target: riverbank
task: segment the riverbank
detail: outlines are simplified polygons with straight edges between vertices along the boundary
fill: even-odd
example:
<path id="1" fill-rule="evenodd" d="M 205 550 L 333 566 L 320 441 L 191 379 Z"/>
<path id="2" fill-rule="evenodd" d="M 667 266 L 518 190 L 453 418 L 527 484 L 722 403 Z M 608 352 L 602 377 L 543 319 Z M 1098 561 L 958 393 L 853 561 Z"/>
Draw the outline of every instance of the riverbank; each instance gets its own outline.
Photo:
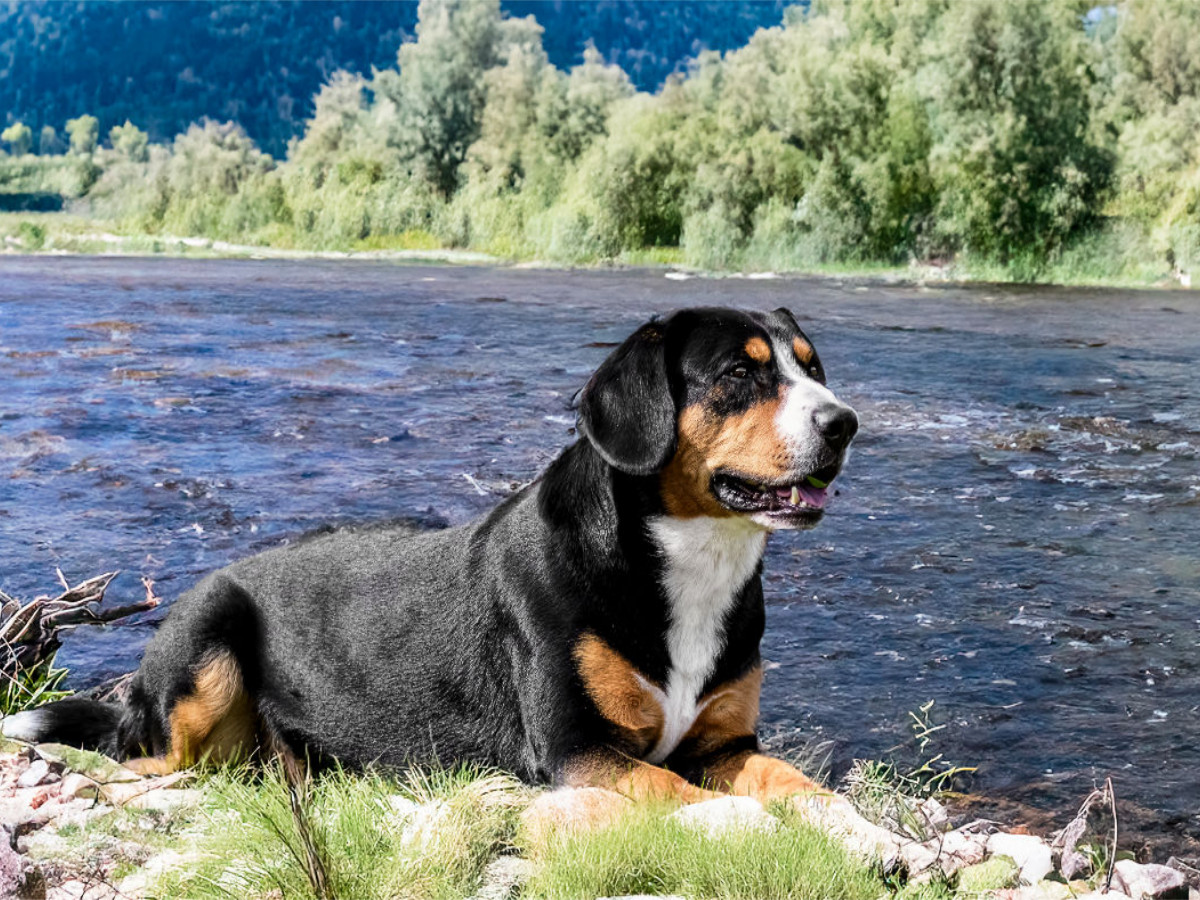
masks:
<path id="1" fill-rule="evenodd" d="M 986 898 L 998 900 L 1067 900 L 1075 897 L 1200 898 L 1198 873 L 1173 860 L 1169 867 L 1112 859 L 1084 818 L 1053 841 L 996 829 L 993 823 L 952 823 L 935 805 L 922 804 L 933 854 L 929 866 L 906 877 L 881 874 L 869 850 L 849 848 L 801 807 L 773 803 L 768 809 L 747 798 L 711 801 L 682 808 L 637 805 L 601 789 L 538 791 L 497 773 L 473 771 L 389 775 L 331 772 L 293 787 L 275 770 L 225 769 L 142 778 L 108 758 L 55 745 L 34 745 L 0 744 L 0 895 L 51 900 L 131 900 L 144 897 L 202 898 L 345 897 L 362 898 L 596 898 L 631 894 L 733 900 L 843 900 Z"/>
<path id="2" fill-rule="evenodd" d="M 194 236 L 123 232 L 112 223 L 64 212 L 0 212 L 0 253 L 72 256 L 182 257 L 199 259 L 352 260 L 459 265 L 500 265 L 543 269 L 637 267 L 660 268 L 688 275 L 723 277 L 819 276 L 874 281 L 890 284 L 1033 284 L 1119 288 L 1191 288 L 1191 274 L 1140 258 L 1126 260 L 1115 275 L 1109 266 L 1090 266 L 1086 253 L 1051 263 L 1033 280 L 1019 272 L 994 264 L 966 263 L 954 260 L 912 261 L 909 265 L 853 264 L 816 265 L 798 269 L 711 271 L 686 265 L 680 248 L 666 247 L 624 252 L 615 258 L 595 258 L 567 263 L 536 257 L 505 257 L 478 250 L 441 246 L 433 236 L 423 232 L 409 232 L 385 241 L 372 239 L 337 248 L 321 249 L 294 247 L 288 239 L 272 244 L 241 243 Z"/>

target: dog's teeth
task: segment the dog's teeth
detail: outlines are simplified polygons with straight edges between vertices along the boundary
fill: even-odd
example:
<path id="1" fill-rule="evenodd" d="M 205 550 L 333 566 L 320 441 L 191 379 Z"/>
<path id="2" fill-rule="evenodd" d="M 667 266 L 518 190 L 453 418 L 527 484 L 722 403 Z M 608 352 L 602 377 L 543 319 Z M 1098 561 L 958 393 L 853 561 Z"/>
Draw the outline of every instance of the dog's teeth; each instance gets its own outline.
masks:
<path id="1" fill-rule="evenodd" d="M 791 488 L 790 501 L 791 505 L 798 505 L 800 501 L 800 493 L 797 485 L 793 485 Z"/>

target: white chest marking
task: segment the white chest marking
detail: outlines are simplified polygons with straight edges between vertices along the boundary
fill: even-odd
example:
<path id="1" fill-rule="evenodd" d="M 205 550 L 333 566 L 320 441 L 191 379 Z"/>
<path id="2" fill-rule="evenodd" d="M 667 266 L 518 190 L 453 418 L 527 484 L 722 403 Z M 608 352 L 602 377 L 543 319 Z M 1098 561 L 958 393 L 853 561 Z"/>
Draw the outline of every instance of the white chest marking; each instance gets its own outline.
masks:
<path id="1" fill-rule="evenodd" d="M 765 547 L 767 532 L 752 522 L 739 518 L 720 519 L 704 517 L 689 519 L 662 517 L 650 521 L 650 533 L 661 549 L 664 560 L 664 585 L 669 603 L 670 621 L 666 640 L 671 664 L 665 689 L 644 683 L 662 707 L 664 718 L 661 736 L 646 758 L 651 763 L 660 764 L 674 751 L 704 708 L 698 703 L 704 684 L 711 675 L 724 644 L 724 621 L 740 590 L 755 572 Z"/>

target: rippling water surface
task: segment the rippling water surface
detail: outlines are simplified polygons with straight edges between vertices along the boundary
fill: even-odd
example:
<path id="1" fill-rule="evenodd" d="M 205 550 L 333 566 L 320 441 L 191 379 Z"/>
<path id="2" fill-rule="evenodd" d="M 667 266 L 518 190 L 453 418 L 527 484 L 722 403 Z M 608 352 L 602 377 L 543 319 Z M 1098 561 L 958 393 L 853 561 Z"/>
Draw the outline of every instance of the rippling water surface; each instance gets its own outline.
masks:
<path id="1" fill-rule="evenodd" d="M 1200 829 L 1200 303 L 1191 293 L 864 285 L 812 279 L 668 279 L 660 272 L 584 272 L 402 266 L 362 263 L 0 258 L 0 589 L 24 597 L 54 589 L 55 566 L 74 579 L 120 567 L 109 601 L 119 604 L 142 594 L 139 576 L 151 576 L 163 597 L 174 597 L 208 570 L 326 522 L 411 515 L 462 523 L 530 479 L 572 438 L 570 399 L 605 353 L 651 313 L 695 303 L 792 308 L 822 354 L 833 387 L 860 411 L 862 434 L 825 523 L 815 532 L 773 538 L 767 563 L 768 614 L 763 722 L 776 747 L 830 739 L 836 775 L 856 756 L 881 756 L 907 738 L 907 711 L 934 698 L 938 751 L 979 768 L 974 790 L 1016 802 L 1019 816 L 1049 810 L 1060 824 L 1096 780 L 1112 775 L 1134 825 L 1145 838 L 1196 854 Z M 161 610 L 128 625 L 77 630 L 59 655 L 80 687 L 133 668 Z"/>

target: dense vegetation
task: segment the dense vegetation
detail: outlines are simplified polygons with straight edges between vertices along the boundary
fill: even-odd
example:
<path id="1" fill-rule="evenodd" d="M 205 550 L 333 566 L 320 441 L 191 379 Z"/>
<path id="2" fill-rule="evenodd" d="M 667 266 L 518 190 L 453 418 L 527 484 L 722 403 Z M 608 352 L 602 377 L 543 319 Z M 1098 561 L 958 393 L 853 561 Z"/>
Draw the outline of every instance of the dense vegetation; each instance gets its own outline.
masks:
<path id="1" fill-rule="evenodd" d="M 83 115 L 69 124 L 70 151 L 56 156 L 13 155 L 0 171 L 10 190 L 81 197 L 92 211 L 147 232 L 198 235 L 301 248 L 463 246 L 508 256 L 580 261 L 643 255 L 678 246 L 687 262 L 706 267 L 804 268 L 825 264 L 887 264 L 954 259 L 973 271 L 1013 277 L 1117 277 L 1133 271 L 1188 271 L 1200 255 L 1200 6 L 1187 0 L 1127 0 L 1109 8 L 1072 0 L 907 0 L 825 0 L 789 9 L 783 26 L 758 30 L 744 47 L 726 54 L 700 53 L 685 77 L 672 78 L 654 95 L 638 91 L 626 73 L 593 50 L 566 72 L 552 65 L 536 20 L 504 16 L 498 2 L 421 2 L 415 40 L 400 45 L 397 66 L 362 75 L 336 71 L 319 90 L 303 133 L 279 164 L 261 151 L 238 124 L 203 121 L 162 146 L 131 125 L 111 131 L 103 148 L 93 118 Z M 14 152 L 31 148 L 33 134 L 4 132 Z"/>

